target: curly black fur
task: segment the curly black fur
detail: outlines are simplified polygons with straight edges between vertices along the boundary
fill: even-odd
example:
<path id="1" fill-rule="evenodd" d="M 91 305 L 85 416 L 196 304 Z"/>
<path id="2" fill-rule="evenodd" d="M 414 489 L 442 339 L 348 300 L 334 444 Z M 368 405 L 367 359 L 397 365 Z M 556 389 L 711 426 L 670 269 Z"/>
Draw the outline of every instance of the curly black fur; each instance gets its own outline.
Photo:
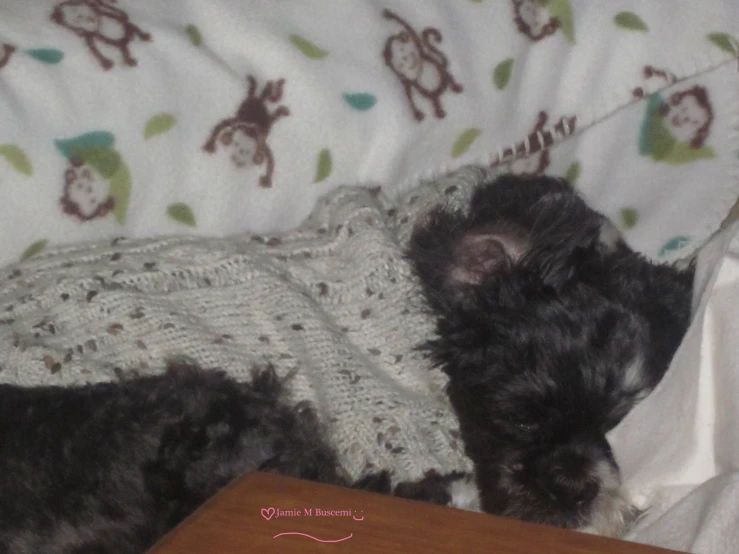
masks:
<path id="1" fill-rule="evenodd" d="M 271 369 L 255 373 L 253 383 L 238 384 L 221 373 L 181 364 L 172 366 L 164 375 L 74 388 L 0 386 L 0 551 L 11 553 L 140 553 L 233 478 L 247 471 L 262 470 L 330 483 L 344 484 L 336 472 L 336 458 L 323 439 L 314 413 L 306 406 L 289 407 L 282 402 L 282 386 Z"/>
<path id="2" fill-rule="evenodd" d="M 335 454 L 310 403 L 291 405 L 273 368 L 254 369 L 252 381 L 239 384 L 224 373 L 178 362 L 170 364 L 162 375 L 71 388 L 0 386 L 0 551 L 4 554 L 136 554 L 144 551 L 230 481 L 249 471 L 265 471 L 319 482 L 447 504 L 451 498 L 439 494 L 439 485 L 433 477 L 400 485 L 393 491 L 389 470 L 371 474 L 352 484 L 343 476 Z"/>
<path id="3" fill-rule="evenodd" d="M 589 208 L 564 181 L 548 177 L 526 178 L 504 176 L 477 189 L 465 211 L 439 207 L 414 230 L 408 255 L 421 281 L 425 299 L 437 322 L 437 336 L 423 346 L 449 377 L 448 394 L 459 418 L 467 453 L 473 461 L 484 511 L 567 527 L 581 527 L 599 523 L 605 533 L 619 526 L 629 506 L 618 495 L 618 469 L 605 435 L 660 381 L 689 324 L 693 271 L 654 264 L 630 249 L 605 217 Z"/>

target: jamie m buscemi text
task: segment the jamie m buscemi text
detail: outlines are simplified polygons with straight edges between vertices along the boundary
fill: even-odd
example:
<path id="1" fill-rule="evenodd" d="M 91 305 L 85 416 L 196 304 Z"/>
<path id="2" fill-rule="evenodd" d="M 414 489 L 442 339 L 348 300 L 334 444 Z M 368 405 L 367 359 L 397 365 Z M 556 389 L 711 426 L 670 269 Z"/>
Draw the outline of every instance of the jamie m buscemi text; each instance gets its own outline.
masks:
<path id="1" fill-rule="evenodd" d="M 275 509 L 274 518 L 284 517 L 353 517 L 354 513 L 353 510 L 329 510 L 318 508 L 303 508 L 305 509 L 285 510 Z"/>
<path id="2" fill-rule="evenodd" d="M 356 510 L 337 510 L 317 508 L 308 508 L 284 510 L 271 507 L 261 509 L 261 516 L 268 520 L 273 518 L 288 517 L 352 517 L 354 520 L 361 521 L 364 519 L 361 509 L 358 514 Z"/>

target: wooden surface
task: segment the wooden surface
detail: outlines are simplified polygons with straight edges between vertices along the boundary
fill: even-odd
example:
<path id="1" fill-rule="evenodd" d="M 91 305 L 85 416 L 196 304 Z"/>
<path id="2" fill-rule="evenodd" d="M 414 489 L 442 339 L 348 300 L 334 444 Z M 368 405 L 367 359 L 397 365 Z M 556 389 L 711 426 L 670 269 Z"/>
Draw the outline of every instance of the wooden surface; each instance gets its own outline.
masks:
<path id="1" fill-rule="evenodd" d="M 245 554 L 250 552 L 271 553 L 396 553 L 533 554 L 658 554 L 670 551 L 492 516 L 292 479 L 261 473 L 252 473 L 234 482 L 149 551 L 156 554 Z M 334 510 L 334 515 L 322 514 Z"/>

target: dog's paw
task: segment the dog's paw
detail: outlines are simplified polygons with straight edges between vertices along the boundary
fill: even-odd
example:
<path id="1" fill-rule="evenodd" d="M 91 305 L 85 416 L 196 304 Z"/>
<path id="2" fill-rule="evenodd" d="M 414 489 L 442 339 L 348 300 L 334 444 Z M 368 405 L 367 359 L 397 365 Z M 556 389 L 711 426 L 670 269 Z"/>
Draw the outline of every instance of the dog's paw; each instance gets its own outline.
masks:
<path id="1" fill-rule="evenodd" d="M 471 474 L 466 473 L 453 480 L 449 484 L 449 491 L 451 498 L 450 506 L 464 510 L 475 511 L 481 511 L 481 507 L 479 491 L 474 476 Z"/>

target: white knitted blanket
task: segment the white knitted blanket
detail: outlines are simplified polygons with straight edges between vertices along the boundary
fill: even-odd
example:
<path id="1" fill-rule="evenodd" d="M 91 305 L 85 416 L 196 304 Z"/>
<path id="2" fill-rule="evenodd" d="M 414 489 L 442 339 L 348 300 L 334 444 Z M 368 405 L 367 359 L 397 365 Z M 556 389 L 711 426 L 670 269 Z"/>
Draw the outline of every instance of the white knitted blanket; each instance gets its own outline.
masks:
<path id="1" fill-rule="evenodd" d="M 253 363 L 272 362 L 281 377 L 296 372 L 289 382 L 294 400 L 313 400 L 340 452 L 341 463 L 353 478 L 375 467 L 395 467 L 395 480 L 417 478 L 430 468 L 445 471 L 472 469 L 458 435 L 458 423 L 443 391 L 446 380 L 414 347 L 432 335 L 432 321 L 424 310 L 403 250 L 415 221 L 433 204 L 462 201 L 475 183 L 493 173 L 470 167 L 447 178 L 431 183 L 393 202 L 374 190 L 341 188 L 324 198 L 301 229 L 281 237 L 241 236 L 224 239 L 185 237 L 150 240 L 122 240 L 56 249 L 1 270 L 0 288 L 0 382 L 28 385 L 58 385 L 115 380 L 123 375 L 161 372 L 166 358 L 187 355 L 204 366 L 222 368 L 237 379 L 248 379 Z"/>

